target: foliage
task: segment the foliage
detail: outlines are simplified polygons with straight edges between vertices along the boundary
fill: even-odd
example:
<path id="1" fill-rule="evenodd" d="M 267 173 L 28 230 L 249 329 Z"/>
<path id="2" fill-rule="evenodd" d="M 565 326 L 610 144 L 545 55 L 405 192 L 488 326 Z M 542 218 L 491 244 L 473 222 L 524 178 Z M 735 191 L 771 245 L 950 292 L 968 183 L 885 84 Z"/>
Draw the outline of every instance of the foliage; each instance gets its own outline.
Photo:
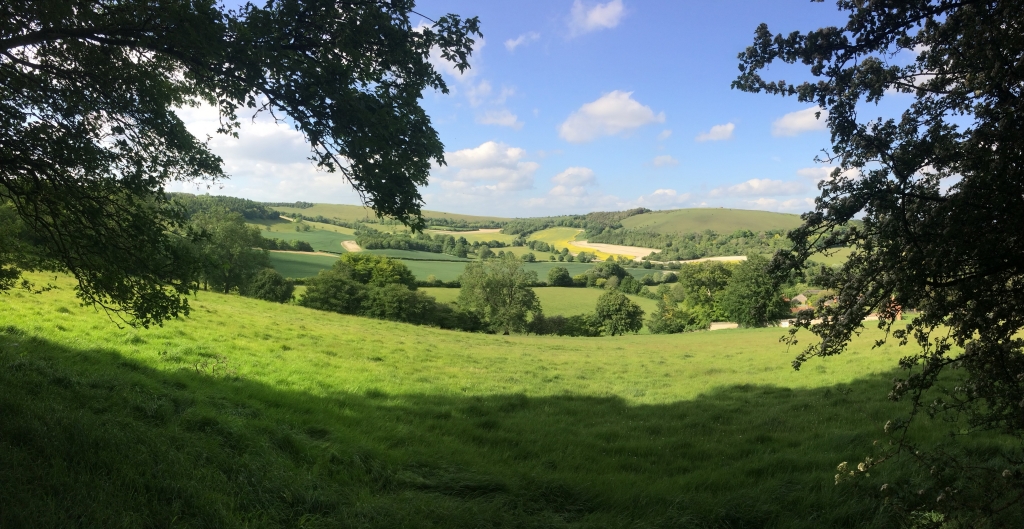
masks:
<path id="1" fill-rule="evenodd" d="M 399 260 L 384 256 L 364 253 L 345 253 L 333 267 L 340 269 L 348 269 L 347 274 L 353 279 L 363 284 L 379 287 L 391 284 L 399 284 L 411 289 L 416 289 L 416 279 L 408 267 Z"/>
<path id="2" fill-rule="evenodd" d="M 781 288 L 769 272 L 769 259 L 758 255 L 752 255 L 734 268 L 728 283 L 721 295 L 719 301 L 722 311 L 733 321 L 744 327 L 762 327 L 775 324 L 789 313 L 789 304 L 783 298 Z"/>
<path id="3" fill-rule="evenodd" d="M 197 246 L 203 282 L 218 291 L 227 293 L 237 288 L 243 288 L 257 273 L 270 266 L 266 252 L 258 248 L 265 244 L 258 228 L 248 225 L 241 214 L 221 209 L 215 209 L 192 216 L 192 225 L 201 236 Z"/>
<path id="4" fill-rule="evenodd" d="M 801 228 L 793 232 L 794 250 L 775 257 L 779 271 L 797 268 L 821 246 L 848 246 L 854 249 L 843 267 L 822 277 L 822 285 L 836 292 L 836 302 L 799 317 L 796 328 L 808 328 L 822 340 L 807 347 L 793 363 L 797 368 L 810 359 L 842 353 L 869 313 L 878 312 L 883 329 L 892 329 L 903 308 L 917 308 L 919 315 L 907 329 L 893 329 L 894 339 L 919 344 L 919 352 L 899 362 L 907 372 L 896 380 L 891 397 L 913 402 L 912 418 L 922 411 L 947 417 L 960 440 L 980 431 L 998 430 L 1013 439 L 1002 452 L 981 456 L 964 449 L 916 446 L 903 435 L 913 420 L 894 421 L 892 453 L 920 454 L 926 475 L 921 494 L 906 494 L 900 501 L 909 510 L 933 511 L 944 516 L 947 524 L 967 526 L 1004 526 L 1019 523 L 1015 515 L 1024 498 L 1024 464 L 1019 455 L 1024 445 L 1024 415 L 1019 411 L 1024 391 L 1024 343 L 1019 335 L 1024 325 L 1024 240 L 1020 236 L 1024 220 L 1022 105 L 1021 30 L 1024 14 L 1020 1 L 992 2 L 941 0 L 858 2 L 843 0 L 837 5 L 849 14 L 845 26 L 773 36 L 763 23 L 756 31 L 754 44 L 740 55 L 741 76 L 732 83 L 738 89 L 797 97 L 799 101 L 818 105 L 833 137 L 827 161 L 837 169 L 821 185 L 821 197 Z M 775 61 L 806 64 L 815 79 L 796 85 L 762 79 L 761 74 Z M 894 119 L 863 111 L 882 102 L 898 105 Z M 839 234 L 835 228 L 863 213 L 863 227 Z M 964 378 L 949 388 L 941 383 L 940 374 L 951 368 Z M 889 60 L 897 54 L 908 59 L 900 63 Z"/>
<path id="5" fill-rule="evenodd" d="M 618 290 L 611 290 L 598 298 L 595 312 L 596 318 L 600 323 L 604 331 L 612 336 L 629 332 L 636 333 L 642 328 L 644 312 L 642 308 Z"/>
<path id="6" fill-rule="evenodd" d="M 411 290 L 405 285 L 398 283 L 391 283 L 369 289 L 361 307 L 360 313 L 366 316 L 381 319 L 411 323 L 422 324 L 432 323 L 434 319 L 435 299 L 423 293 Z"/>
<path id="7" fill-rule="evenodd" d="M 457 305 L 477 314 L 496 332 L 510 333 L 515 332 L 524 332 L 527 327 L 528 316 L 539 314 L 541 309 L 536 295 L 531 287 L 537 283 L 537 274 L 524 268 L 521 260 L 510 252 L 498 259 L 492 259 L 482 263 L 476 262 L 468 264 L 460 277 L 461 287 Z"/>
<path id="8" fill-rule="evenodd" d="M 360 311 L 362 303 L 366 296 L 366 286 L 352 278 L 351 268 L 347 266 L 339 266 L 341 260 L 330 269 L 321 271 L 314 277 L 310 278 L 306 281 L 307 287 L 298 300 L 299 305 L 309 308 L 343 314 L 356 314 Z"/>
<path id="9" fill-rule="evenodd" d="M 279 213 L 265 204 L 246 199 L 226 196 L 196 195 L 185 193 L 169 193 L 170 200 L 179 205 L 184 209 L 186 216 L 190 218 L 198 213 L 219 210 L 225 210 L 241 214 L 246 219 L 251 221 L 264 220 L 275 220 L 280 218 Z"/>
<path id="10" fill-rule="evenodd" d="M 657 308 L 651 315 L 647 323 L 649 329 L 652 334 L 671 334 L 708 329 L 712 321 L 714 312 L 713 306 L 691 297 L 689 303 L 680 303 L 686 301 L 686 290 L 681 283 L 673 287 L 661 285 L 656 292 Z"/>
<path id="11" fill-rule="evenodd" d="M 240 288 L 240 294 L 244 296 L 269 301 L 280 303 L 287 303 L 293 299 L 294 286 L 292 282 L 288 281 L 279 273 L 275 270 L 269 268 L 265 268 L 257 273 L 247 284 Z"/>
<path id="12" fill-rule="evenodd" d="M 568 271 L 565 267 L 554 267 L 549 270 L 547 280 L 548 285 L 554 287 L 564 287 L 573 286 L 573 280 Z"/>
<path id="13" fill-rule="evenodd" d="M 729 283 L 732 277 L 734 266 L 714 261 L 707 261 L 681 267 L 678 271 L 678 283 L 685 306 L 689 310 L 709 314 L 712 321 L 716 320 L 720 321 L 728 318 L 729 314 L 720 307 L 720 296 Z"/>
<path id="14" fill-rule="evenodd" d="M 633 246 L 662 249 L 656 256 L 657 261 L 686 260 L 717 256 L 744 255 L 751 253 L 763 253 L 770 254 L 779 249 L 789 249 L 792 244 L 785 236 L 787 230 L 770 230 L 755 232 L 748 229 L 742 229 L 726 234 L 706 230 L 699 232 L 663 233 L 644 228 L 638 229 L 607 229 L 598 233 L 587 233 L 587 242 Z"/>
<path id="15" fill-rule="evenodd" d="M 537 313 L 527 326 L 527 332 L 538 335 L 552 335 L 572 337 L 600 337 L 603 330 L 602 322 L 593 313 L 566 316 L 560 315 L 547 316 Z"/>
<path id="16" fill-rule="evenodd" d="M 163 191 L 171 182 L 213 182 L 224 176 L 220 159 L 186 129 L 174 108 L 205 103 L 218 107 L 222 133 L 234 135 L 240 123 L 239 111 L 287 119 L 307 140 L 318 168 L 339 174 L 379 213 L 421 227 L 419 186 L 425 185 L 431 168 L 443 161 L 444 148 L 418 101 L 425 90 L 448 90 L 429 59 L 434 52 L 464 72 L 479 28 L 478 21 L 447 14 L 428 27 L 413 25 L 412 1 L 376 2 L 321 0 L 277 0 L 230 9 L 214 1 L 77 0 L 4 3 L 0 9 L 0 139 L 5 152 L 0 163 L 0 200 L 9 201 L 49 255 L 78 279 L 77 293 L 84 300 L 127 315 L 133 323 L 146 325 L 189 312 L 185 295 L 195 287 L 193 256 L 179 231 L 185 214 Z"/>

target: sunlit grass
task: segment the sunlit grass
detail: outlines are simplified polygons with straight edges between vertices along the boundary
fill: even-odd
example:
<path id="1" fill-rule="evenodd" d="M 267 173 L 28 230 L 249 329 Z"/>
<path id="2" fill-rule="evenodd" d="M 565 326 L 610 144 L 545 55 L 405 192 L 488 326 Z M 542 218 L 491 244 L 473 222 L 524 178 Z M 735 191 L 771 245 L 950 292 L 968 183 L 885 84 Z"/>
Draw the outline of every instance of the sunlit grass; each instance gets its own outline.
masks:
<path id="1" fill-rule="evenodd" d="M 793 371 L 788 365 L 794 354 L 778 342 L 781 329 L 739 330 L 678 335 L 572 338 L 468 334 L 327 313 L 203 292 L 192 301 L 193 315 L 150 330 L 118 329 L 105 315 L 75 302 L 69 281 L 61 277 L 58 290 L 36 295 L 17 290 L 0 301 L 0 496 L 0 526 L 146 527 L 169 524 L 199 527 L 681 527 L 856 527 L 889 525 L 869 497 L 832 484 L 836 463 L 861 459 L 881 435 L 881 424 L 902 408 L 884 398 L 899 351 L 895 346 L 869 347 L 879 332 L 868 330 L 846 354 Z"/>

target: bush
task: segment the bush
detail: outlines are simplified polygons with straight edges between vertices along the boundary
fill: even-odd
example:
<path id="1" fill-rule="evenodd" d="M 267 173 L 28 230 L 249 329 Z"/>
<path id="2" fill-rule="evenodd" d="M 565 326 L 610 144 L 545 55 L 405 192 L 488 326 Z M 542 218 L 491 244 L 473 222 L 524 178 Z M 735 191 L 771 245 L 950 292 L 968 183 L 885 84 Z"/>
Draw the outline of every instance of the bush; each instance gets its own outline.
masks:
<path id="1" fill-rule="evenodd" d="M 366 316 L 379 319 L 420 324 L 430 323 L 436 304 L 435 299 L 421 292 L 414 291 L 401 284 L 393 283 L 378 287 L 372 287 L 368 289 L 367 294 L 361 305 L 360 313 Z"/>
<path id="2" fill-rule="evenodd" d="M 246 297 L 281 303 L 287 303 L 292 299 L 294 288 L 293 283 L 287 280 L 279 273 L 275 270 L 269 268 L 265 268 L 256 274 L 244 287 L 240 288 L 240 294 Z"/>
<path id="3" fill-rule="evenodd" d="M 536 258 L 534 254 L 532 252 L 528 252 L 522 256 L 522 260 L 525 262 L 530 262 L 528 263 L 536 262 Z"/>
<path id="4" fill-rule="evenodd" d="M 631 300 L 624 294 L 617 290 L 610 290 L 598 298 L 596 309 L 596 315 L 604 331 L 613 336 L 630 332 L 636 333 L 642 328 L 644 312 L 641 307 Z"/>
<path id="5" fill-rule="evenodd" d="M 567 287 L 574 286 L 574 282 L 568 271 L 568 269 L 564 267 L 554 267 L 548 271 L 548 285 L 556 287 Z"/>
<path id="6" fill-rule="evenodd" d="M 359 312 L 363 300 L 366 296 L 366 286 L 352 279 L 345 269 L 336 264 L 334 268 L 322 271 L 316 276 L 308 280 L 308 287 L 299 300 L 299 305 L 310 308 L 346 314 L 355 314 Z"/>
<path id="7" fill-rule="evenodd" d="M 582 315 L 577 315 L 566 317 L 558 315 L 546 317 L 542 314 L 537 314 L 528 326 L 527 332 L 540 335 L 552 335 L 576 337 L 596 337 L 601 335 L 602 329 L 601 323 L 594 314 Z"/>

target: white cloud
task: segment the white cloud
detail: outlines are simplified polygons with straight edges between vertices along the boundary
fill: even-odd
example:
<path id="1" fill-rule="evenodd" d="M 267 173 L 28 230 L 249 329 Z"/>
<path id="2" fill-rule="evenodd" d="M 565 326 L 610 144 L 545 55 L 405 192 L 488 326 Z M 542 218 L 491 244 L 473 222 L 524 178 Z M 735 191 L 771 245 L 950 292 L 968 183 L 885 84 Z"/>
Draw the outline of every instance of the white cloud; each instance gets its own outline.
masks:
<path id="1" fill-rule="evenodd" d="M 762 197 L 754 200 L 746 201 L 747 204 L 756 207 L 756 209 L 781 211 L 798 212 L 811 211 L 815 205 L 813 198 L 798 198 L 783 200 Z"/>
<path id="2" fill-rule="evenodd" d="M 651 163 L 655 167 L 659 167 L 674 166 L 679 164 L 679 161 L 673 157 L 669 155 L 661 155 L 654 158 Z"/>
<path id="3" fill-rule="evenodd" d="M 168 190 L 175 191 L 224 194 L 268 201 L 313 200 L 355 204 L 359 202 L 358 196 L 341 174 L 318 171 L 308 157 L 312 153 L 302 134 L 286 123 L 277 123 L 264 112 L 254 121 L 242 118 L 238 139 L 215 133 L 219 126 L 217 109 L 206 105 L 196 108 L 188 107 L 175 110 L 190 132 L 198 138 L 210 137 L 209 148 L 223 159 L 223 168 L 230 178 L 208 187 L 206 182 L 186 183 L 173 183 Z"/>
<path id="4" fill-rule="evenodd" d="M 506 109 L 487 111 L 482 115 L 477 117 L 477 122 L 481 124 L 490 125 L 495 125 L 509 127 L 518 130 L 522 128 L 524 124 L 518 118 L 515 114 Z"/>
<path id="5" fill-rule="evenodd" d="M 725 124 L 713 126 L 708 132 L 704 132 L 700 134 L 695 138 L 697 142 L 714 141 L 718 141 L 731 139 L 736 125 L 730 122 Z"/>
<path id="6" fill-rule="evenodd" d="M 658 135 L 657 139 L 661 141 L 668 139 L 672 134 L 672 130 L 670 129 L 665 129 Z"/>
<path id="7" fill-rule="evenodd" d="M 590 186 L 596 184 L 596 178 L 593 170 L 585 167 L 570 167 L 552 178 L 552 183 L 561 186 Z"/>
<path id="8" fill-rule="evenodd" d="M 797 175 L 811 180 L 815 182 L 819 182 L 825 180 L 829 180 L 832 178 L 832 174 L 836 167 L 832 166 L 821 166 L 817 167 L 802 168 L 796 171 Z M 860 177 L 860 172 L 854 168 L 843 172 L 842 176 L 856 179 Z"/>
<path id="9" fill-rule="evenodd" d="M 719 187 L 714 189 L 709 192 L 709 196 L 715 197 L 726 196 L 745 196 L 756 195 L 767 196 L 790 195 L 802 192 L 805 188 L 804 183 L 797 181 L 791 181 L 787 182 L 779 180 L 763 179 L 752 179 L 735 185 Z"/>
<path id="10" fill-rule="evenodd" d="M 436 181 L 444 190 L 461 194 L 476 195 L 493 195 L 533 188 L 534 174 L 539 167 L 537 163 L 523 160 L 526 150 L 491 141 L 488 141 L 475 148 L 465 149 L 444 154 L 448 165 L 437 170 L 438 177 Z"/>
<path id="11" fill-rule="evenodd" d="M 466 90 L 466 95 L 472 107 L 476 107 L 482 104 L 492 93 L 492 85 L 486 80 L 484 80 L 475 85 L 469 84 Z"/>
<path id="12" fill-rule="evenodd" d="M 828 112 L 816 106 L 810 108 L 790 113 L 783 116 L 774 122 L 772 126 L 772 134 L 775 136 L 795 136 L 805 132 L 825 130 Z M 820 119 L 816 118 L 817 112 L 821 113 Z"/>
<path id="13" fill-rule="evenodd" d="M 519 46 L 533 42 L 540 38 L 540 34 L 532 31 L 527 33 L 519 35 L 516 39 L 507 39 L 504 44 L 506 48 L 509 52 L 513 52 Z"/>
<path id="14" fill-rule="evenodd" d="M 637 206 L 654 207 L 664 207 L 678 205 L 689 199 L 690 193 L 679 193 L 673 189 L 656 189 L 653 193 L 646 195 L 639 196 L 634 202 Z"/>
<path id="15" fill-rule="evenodd" d="M 597 4 L 591 7 L 585 7 L 581 0 L 575 0 L 571 12 L 569 27 L 571 36 L 576 36 L 597 30 L 614 28 L 619 24 L 625 13 L 625 9 L 621 0 L 612 0 L 604 4 Z"/>
<path id="16" fill-rule="evenodd" d="M 650 108 L 641 104 L 632 98 L 632 92 L 613 91 L 592 102 L 582 105 L 580 109 L 569 116 L 559 129 L 560 136 L 569 142 L 580 143 L 591 141 L 601 136 L 612 135 L 627 132 L 651 123 L 660 123 L 665 121 L 664 113 L 655 114 Z"/>

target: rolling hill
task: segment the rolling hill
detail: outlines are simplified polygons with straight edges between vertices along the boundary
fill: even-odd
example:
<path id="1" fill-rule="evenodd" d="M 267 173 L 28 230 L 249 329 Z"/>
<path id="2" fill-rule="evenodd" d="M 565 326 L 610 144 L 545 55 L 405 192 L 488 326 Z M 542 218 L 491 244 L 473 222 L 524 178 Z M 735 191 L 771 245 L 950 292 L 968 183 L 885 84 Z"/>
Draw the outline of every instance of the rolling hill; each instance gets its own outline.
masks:
<path id="1" fill-rule="evenodd" d="M 799 215 L 753 210 L 714 208 L 693 208 L 687 209 L 656 211 L 633 216 L 622 221 L 623 227 L 631 229 L 643 229 L 660 233 L 672 233 L 701 232 L 708 229 L 720 233 L 730 233 L 740 229 L 760 231 L 797 228 L 802 222 Z"/>

